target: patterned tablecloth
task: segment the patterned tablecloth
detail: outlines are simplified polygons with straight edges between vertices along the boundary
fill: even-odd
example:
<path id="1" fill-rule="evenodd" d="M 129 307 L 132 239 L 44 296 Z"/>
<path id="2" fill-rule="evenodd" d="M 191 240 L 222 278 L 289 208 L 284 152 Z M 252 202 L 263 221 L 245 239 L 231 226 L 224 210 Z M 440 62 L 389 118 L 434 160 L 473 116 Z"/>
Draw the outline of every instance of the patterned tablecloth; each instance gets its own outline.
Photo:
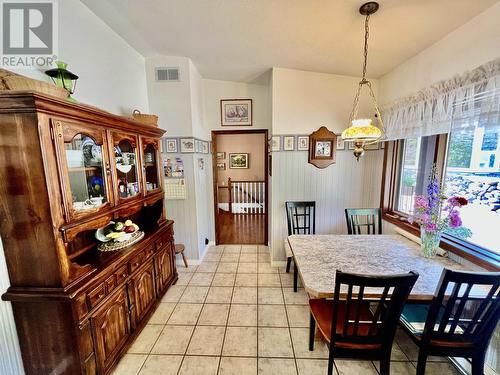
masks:
<path id="1" fill-rule="evenodd" d="M 450 268 L 456 270 L 469 270 L 464 266 L 447 258 L 437 257 L 432 259 L 424 258 L 421 254 L 420 246 L 400 235 L 291 235 L 288 239 L 295 260 L 306 291 L 313 297 L 320 298 L 333 298 L 335 282 L 335 273 L 337 269 L 346 272 L 368 274 L 397 274 L 406 273 L 412 270 L 419 273 L 419 277 L 410 295 L 410 299 L 419 300 L 426 300 L 431 299 L 439 282 L 443 268 Z M 372 292 L 376 295 L 377 291 Z"/>

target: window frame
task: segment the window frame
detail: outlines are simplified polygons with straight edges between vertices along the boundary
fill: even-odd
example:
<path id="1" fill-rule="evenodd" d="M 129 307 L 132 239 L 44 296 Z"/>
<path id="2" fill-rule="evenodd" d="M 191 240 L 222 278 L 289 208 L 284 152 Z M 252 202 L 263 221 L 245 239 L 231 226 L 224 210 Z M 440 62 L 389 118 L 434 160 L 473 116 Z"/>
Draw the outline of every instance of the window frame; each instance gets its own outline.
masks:
<path id="1" fill-rule="evenodd" d="M 397 205 L 396 199 L 399 186 L 400 174 L 401 150 L 404 145 L 404 140 L 386 141 L 384 152 L 381 191 L 380 204 L 382 211 L 382 219 L 418 237 L 420 236 L 420 231 L 419 227 L 416 223 L 410 224 L 408 221 L 408 214 L 401 212 L 396 209 Z M 500 255 L 488 249 L 461 239 L 443 233 L 440 247 L 490 271 L 500 271 Z M 440 178 L 442 178 L 446 162 L 448 142 L 448 134 L 440 134 L 437 137 L 434 153 L 434 161 L 438 168 Z"/>

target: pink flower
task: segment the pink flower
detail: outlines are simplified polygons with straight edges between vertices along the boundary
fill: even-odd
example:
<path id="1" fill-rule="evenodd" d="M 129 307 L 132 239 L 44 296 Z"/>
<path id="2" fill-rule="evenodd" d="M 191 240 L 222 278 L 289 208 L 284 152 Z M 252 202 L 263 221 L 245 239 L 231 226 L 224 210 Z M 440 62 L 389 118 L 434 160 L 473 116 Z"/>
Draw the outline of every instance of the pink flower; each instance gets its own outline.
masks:
<path id="1" fill-rule="evenodd" d="M 448 203 L 453 207 L 461 207 L 467 205 L 468 203 L 467 199 L 463 197 L 458 197 L 454 196 L 456 197 L 451 197 L 448 199 Z"/>
<path id="2" fill-rule="evenodd" d="M 433 223 L 427 223 L 426 227 L 426 231 L 431 232 L 436 232 L 438 228 L 437 229 L 437 224 Z"/>
<path id="3" fill-rule="evenodd" d="M 415 208 L 420 209 L 424 209 L 428 208 L 428 201 L 425 197 L 420 195 L 415 197 L 415 202 L 414 204 Z"/>
<path id="4" fill-rule="evenodd" d="M 456 228 L 462 226 L 462 221 L 457 211 L 451 211 L 449 215 L 449 219 L 450 227 L 452 228 Z"/>

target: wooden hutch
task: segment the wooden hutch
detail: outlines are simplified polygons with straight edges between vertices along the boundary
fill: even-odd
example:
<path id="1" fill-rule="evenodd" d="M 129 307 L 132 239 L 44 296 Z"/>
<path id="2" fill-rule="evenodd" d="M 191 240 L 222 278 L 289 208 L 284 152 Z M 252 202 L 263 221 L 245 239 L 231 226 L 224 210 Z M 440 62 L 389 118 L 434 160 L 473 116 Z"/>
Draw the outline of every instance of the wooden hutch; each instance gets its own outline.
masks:
<path id="1" fill-rule="evenodd" d="M 165 214 L 160 139 L 164 132 L 159 128 L 142 124 L 129 118 L 117 116 L 90 106 L 77 104 L 33 92 L 7 91 L 0 94 L 0 229 L 11 285 L 2 298 L 12 303 L 26 374 L 108 374 L 143 327 L 168 287 L 177 280 L 173 241 L 173 222 L 166 219 Z M 140 242 L 115 252 L 99 252 L 94 234 L 96 229 L 114 220 L 127 220 L 137 223 L 146 234 Z"/>

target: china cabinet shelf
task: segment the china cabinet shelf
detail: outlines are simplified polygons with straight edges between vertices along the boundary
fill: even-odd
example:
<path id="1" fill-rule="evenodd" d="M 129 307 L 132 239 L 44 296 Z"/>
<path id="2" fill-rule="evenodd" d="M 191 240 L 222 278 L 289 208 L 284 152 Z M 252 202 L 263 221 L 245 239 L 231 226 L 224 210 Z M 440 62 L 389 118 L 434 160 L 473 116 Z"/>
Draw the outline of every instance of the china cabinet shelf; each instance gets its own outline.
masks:
<path id="1" fill-rule="evenodd" d="M 95 171 L 99 169 L 98 167 L 70 167 L 69 169 L 68 167 L 68 172 L 79 172 L 86 171 Z"/>

